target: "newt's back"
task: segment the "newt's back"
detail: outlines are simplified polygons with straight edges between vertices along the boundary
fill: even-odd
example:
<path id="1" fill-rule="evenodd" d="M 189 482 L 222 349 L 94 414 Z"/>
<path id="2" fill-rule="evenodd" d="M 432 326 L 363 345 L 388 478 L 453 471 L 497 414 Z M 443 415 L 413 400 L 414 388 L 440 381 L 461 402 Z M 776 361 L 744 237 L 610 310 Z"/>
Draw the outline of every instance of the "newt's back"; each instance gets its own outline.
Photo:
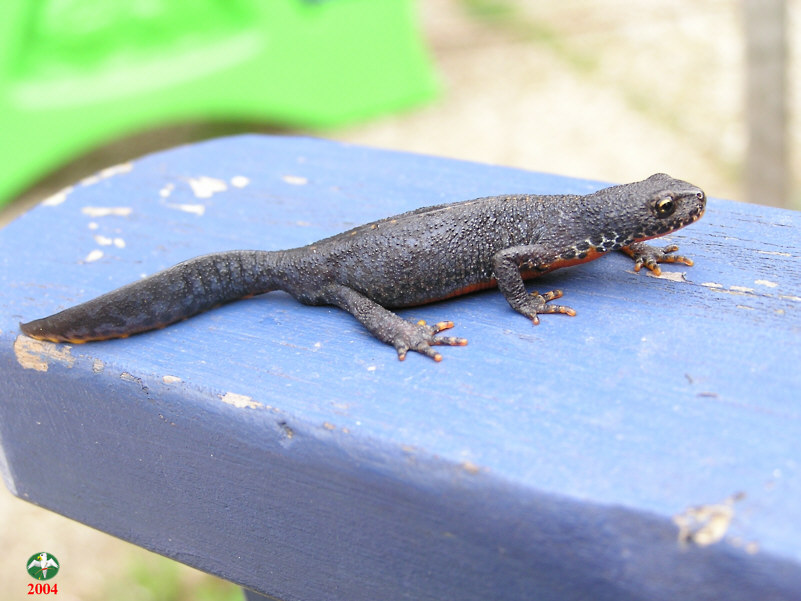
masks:
<path id="1" fill-rule="evenodd" d="M 301 253 L 314 253 L 318 256 L 317 267 L 322 275 L 365 294 L 380 304 L 389 307 L 417 305 L 494 285 L 492 257 L 499 251 L 507 247 L 534 243 L 549 236 L 561 222 L 560 215 L 572 213 L 568 206 L 578 207 L 580 196 L 557 196 L 509 195 L 482 198 L 420 209 L 364 225 L 297 250 Z M 561 206 L 562 210 L 554 212 L 554 206 Z"/>

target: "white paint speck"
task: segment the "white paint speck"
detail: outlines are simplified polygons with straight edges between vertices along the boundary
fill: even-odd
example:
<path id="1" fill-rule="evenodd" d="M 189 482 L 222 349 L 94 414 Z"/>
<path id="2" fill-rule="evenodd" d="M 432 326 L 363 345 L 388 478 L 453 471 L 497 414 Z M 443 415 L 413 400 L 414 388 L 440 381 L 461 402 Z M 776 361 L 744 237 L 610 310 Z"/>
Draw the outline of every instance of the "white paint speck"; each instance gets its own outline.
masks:
<path id="1" fill-rule="evenodd" d="M 81 209 L 82 213 L 90 217 L 99 218 L 97 217 L 114 216 L 128 217 L 132 212 L 132 207 L 94 207 L 88 206 Z"/>
<path id="2" fill-rule="evenodd" d="M 84 186 L 88 186 L 93 185 L 102 180 L 107 179 L 113 176 L 130 172 L 133 168 L 133 163 L 127 162 L 108 167 L 91 176 L 85 178 L 80 182 Z"/>
<path id="3" fill-rule="evenodd" d="M 72 187 L 68 187 L 63 189 L 49 197 L 43 200 L 41 204 L 44 206 L 57 206 L 63 203 L 73 188 Z"/>
<path id="4" fill-rule="evenodd" d="M 243 188 L 247 186 L 250 182 L 249 178 L 242 176 L 234 176 L 231 180 L 231 185 L 237 188 Z"/>
<path id="5" fill-rule="evenodd" d="M 114 237 L 113 242 L 114 246 L 118 248 L 125 248 L 126 245 L 125 240 L 119 237 Z"/>
<path id="6" fill-rule="evenodd" d="M 202 176 L 198 178 L 189 178 L 188 182 L 194 194 L 198 198 L 209 198 L 216 193 L 227 190 L 227 185 L 225 181 L 218 179 L 205 176 Z"/>
<path id="7" fill-rule="evenodd" d="M 308 178 L 302 176 L 290 175 L 286 175 L 281 178 L 286 183 L 292 185 L 306 185 L 308 182 Z"/>
<path id="8" fill-rule="evenodd" d="M 113 239 L 108 237 L 103 236 L 99 234 L 92 237 L 98 245 L 103 246 L 109 246 L 113 244 Z"/>
<path id="9" fill-rule="evenodd" d="M 203 216 L 205 212 L 206 208 L 204 204 L 172 203 L 166 203 L 168 208 L 176 209 L 182 211 L 199 216 Z"/>
<path id="10" fill-rule="evenodd" d="M 686 282 L 685 273 L 678 271 L 667 271 L 663 270 L 660 276 L 655 276 L 660 278 L 676 282 Z"/>
<path id="11" fill-rule="evenodd" d="M 756 289 L 746 286 L 732 285 L 727 288 L 721 284 L 710 282 L 701 283 L 702 286 L 731 295 L 742 296 L 752 296 L 757 294 Z"/>
<path id="12" fill-rule="evenodd" d="M 99 249 L 94 249 L 85 257 L 84 262 L 89 263 L 94 262 L 102 258 L 104 255 L 103 251 Z"/>
<path id="13" fill-rule="evenodd" d="M 726 499 L 721 503 L 704 505 L 688 508 L 682 513 L 673 516 L 673 521 L 678 527 L 678 542 L 682 545 L 693 543 L 701 547 L 707 546 L 721 541 L 726 534 L 735 515 L 734 504 L 745 495 L 738 493 Z"/>
<path id="14" fill-rule="evenodd" d="M 766 280 L 755 280 L 754 284 L 758 285 L 771 288 L 775 288 L 778 287 L 778 283 L 772 281 Z"/>
<path id="15" fill-rule="evenodd" d="M 166 384 L 174 384 L 179 383 L 182 381 L 180 377 L 170 375 L 167 375 L 163 376 L 162 381 Z"/>
<path id="16" fill-rule="evenodd" d="M 223 402 L 238 408 L 250 408 L 254 409 L 264 407 L 261 403 L 255 401 L 249 396 L 231 392 L 228 392 L 223 395 L 219 395 Z"/>
<path id="17" fill-rule="evenodd" d="M 172 183 L 167 183 L 159 192 L 160 197 L 164 198 L 168 198 L 171 194 L 175 187 L 176 186 Z"/>
<path id="18" fill-rule="evenodd" d="M 111 177 L 115 175 L 123 174 L 131 172 L 133 168 L 133 162 L 125 162 L 104 169 L 99 172 L 100 178 L 107 178 Z"/>

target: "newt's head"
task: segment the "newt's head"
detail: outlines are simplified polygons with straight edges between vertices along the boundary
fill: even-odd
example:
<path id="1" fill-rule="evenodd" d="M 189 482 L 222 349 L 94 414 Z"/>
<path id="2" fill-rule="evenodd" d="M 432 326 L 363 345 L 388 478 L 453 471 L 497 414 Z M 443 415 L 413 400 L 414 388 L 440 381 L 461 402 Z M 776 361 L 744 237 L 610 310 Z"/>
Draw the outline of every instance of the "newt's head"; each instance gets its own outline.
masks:
<path id="1" fill-rule="evenodd" d="M 604 223 L 603 230 L 610 230 L 606 237 L 615 241 L 615 248 L 661 236 L 686 226 L 698 220 L 703 215 L 706 204 L 706 197 L 703 190 L 687 182 L 675 179 L 663 173 L 659 173 L 639 182 L 605 189 L 595 193 L 598 203 L 595 207 L 599 214 L 599 221 Z"/>
<path id="2" fill-rule="evenodd" d="M 706 197 L 704 191 L 689 183 L 675 179 L 663 173 L 653 175 L 642 182 L 646 191 L 650 192 L 648 199 L 648 208 L 651 214 L 651 219 L 645 229 L 646 235 L 650 237 L 658 236 L 678 229 L 697 221 L 704 214 L 706 203 Z"/>

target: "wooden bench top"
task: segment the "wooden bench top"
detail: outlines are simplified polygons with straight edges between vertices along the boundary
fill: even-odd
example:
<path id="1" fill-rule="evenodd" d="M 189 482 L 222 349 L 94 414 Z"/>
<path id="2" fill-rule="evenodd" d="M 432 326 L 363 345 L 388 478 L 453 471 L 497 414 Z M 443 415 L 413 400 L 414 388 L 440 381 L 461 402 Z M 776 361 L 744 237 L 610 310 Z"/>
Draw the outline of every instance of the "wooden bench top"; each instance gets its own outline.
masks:
<path id="1" fill-rule="evenodd" d="M 0 231 L 0 381 L 5 383 L 0 409 L 1 465 L 6 484 L 15 495 L 273 598 L 309 601 L 337 599 L 799 599 L 801 573 L 801 213 L 711 199 L 703 220 L 666 238 L 695 260 L 695 266 L 665 265 L 662 278 L 632 271 L 631 261 L 618 253 L 578 267 L 557 271 L 535 282 L 540 291 L 560 287 L 578 316 L 545 315 L 537 328 L 512 310 L 497 289 L 400 312 L 408 318 L 455 321 L 454 335 L 470 340 L 465 348 L 444 348 L 441 364 L 411 353 L 404 363 L 343 311 L 301 305 L 282 292 L 236 302 L 159 331 L 103 343 L 56 345 L 21 337 L 16 323 L 36 319 L 201 253 L 238 248 L 280 249 L 304 244 L 364 222 L 425 205 L 509 192 L 586 193 L 603 184 L 538 173 L 291 137 L 242 136 L 177 148 L 106 171 L 49 200 Z"/>

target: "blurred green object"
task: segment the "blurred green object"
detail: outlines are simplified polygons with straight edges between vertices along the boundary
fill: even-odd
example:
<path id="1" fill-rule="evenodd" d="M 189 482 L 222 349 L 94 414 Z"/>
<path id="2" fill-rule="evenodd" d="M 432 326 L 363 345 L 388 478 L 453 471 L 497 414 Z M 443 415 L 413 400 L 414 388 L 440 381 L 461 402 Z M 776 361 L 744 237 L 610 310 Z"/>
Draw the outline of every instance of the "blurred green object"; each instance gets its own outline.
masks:
<path id="1" fill-rule="evenodd" d="M 288 127 L 326 127 L 362 119 L 419 103 L 432 97 L 436 90 L 434 75 L 418 31 L 413 0 L 133 0 L 109 3 L 100 0 L 3 0 L 0 15 L 0 206 L 53 169 L 93 148 L 117 138 L 157 126 L 198 120 L 257 121 Z"/>

